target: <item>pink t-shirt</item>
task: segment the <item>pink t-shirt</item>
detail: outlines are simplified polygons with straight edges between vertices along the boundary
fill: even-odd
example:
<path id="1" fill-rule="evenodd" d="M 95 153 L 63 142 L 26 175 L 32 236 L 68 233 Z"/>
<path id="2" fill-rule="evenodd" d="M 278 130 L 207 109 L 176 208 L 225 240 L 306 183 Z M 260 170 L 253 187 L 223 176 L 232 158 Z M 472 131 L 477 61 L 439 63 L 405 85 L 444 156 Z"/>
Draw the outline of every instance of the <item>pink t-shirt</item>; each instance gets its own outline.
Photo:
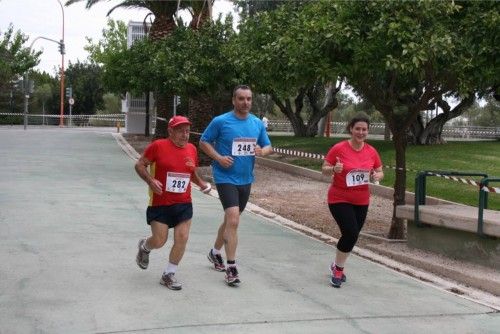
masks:
<path id="1" fill-rule="evenodd" d="M 349 203 L 357 205 L 368 205 L 370 197 L 369 186 L 368 186 L 370 174 L 373 170 L 382 166 L 382 163 L 378 152 L 370 145 L 365 142 L 363 148 L 359 151 L 354 150 L 347 140 L 338 143 L 332 147 L 326 155 L 325 160 L 332 165 L 336 165 L 338 157 L 343 166 L 343 171 L 340 173 L 333 173 L 332 182 L 328 192 L 328 204 L 341 203 Z"/>

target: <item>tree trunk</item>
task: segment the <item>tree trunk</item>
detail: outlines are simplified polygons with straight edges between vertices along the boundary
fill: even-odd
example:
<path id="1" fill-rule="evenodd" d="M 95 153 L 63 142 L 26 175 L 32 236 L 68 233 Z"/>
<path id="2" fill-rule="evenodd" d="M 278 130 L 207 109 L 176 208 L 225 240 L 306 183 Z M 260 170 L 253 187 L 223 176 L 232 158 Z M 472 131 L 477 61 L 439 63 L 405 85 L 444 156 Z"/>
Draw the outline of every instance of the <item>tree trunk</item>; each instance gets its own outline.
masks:
<path id="1" fill-rule="evenodd" d="M 292 109 L 292 105 L 290 102 L 290 100 L 286 100 L 285 105 L 286 105 L 286 109 L 285 109 L 287 113 L 285 114 L 290 122 L 292 126 L 293 132 L 296 138 L 297 137 L 307 137 L 308 134 L 306 124 L 305 126 L 304 122 L 301 117 L 297 115 L 297 108 L 295 112 L 295 114 Z M 299 113 L 301 109 L 302 111 L 302 106 L 300 106 Z M 281 108 L 279 110 L 283 111 Z M 296 108 L 299 107 L 299 106 L 296 106 Z"/>
<path id="2" fill-rule="evenodd" d="M 384 139 L 385 141 L 389 141 L 391 138 L 391 133 L 390 128 L 387 123 L 388 122 L 383 123 L 385 124 L 384 129 Z"/>
<path id="3" fill-rule="evenodd" d="M 210 122 L 213 118 L 214 114 L 214 104 L 212 100 L 209 96 L 205 95 L 201 95 L 194 98 L 195 97 L 189 99 L 188 112 L 188 117 L 192 123 L 191 130 L 190 141 L 193 145 L 198 146 L 201 135 Z M 199 166 L 206 166 L 210 165 L 211 161 L 210 157 L 209 157 L 200 150 L 198 150 Z"/>
<path id="4" fill-rule="evenodd" d="M 327 116 L 323 116 L 318 123 L 318 137 L 323 137 L 325 136 L 325 132 L 326 124 L 328 118 Z"/>
<path id="5" fill-rule="evenodd" d="M 150 130 L 149 126 L 150 122 L 150 94 L 149 92 L 145 92 L 146 97 L 145 102 L 145 126 L 144 133 L 145 137 L 149 137 L 150 135 Z"/>
<path id="6" fill-rule="evenodd" d="M 174 96 L 173 92 L 156 92 L 155 100 L 157 107 L 157 114 L 155 132 L 153 140 L 167 137 L 167 122 L 173 115 L 173 106 Z M 172 33 L 176 28 L 176 24 L 173 18 L 174 10 L 172 13 L 164 14 L 165 13 L 159 14 L 155 13 L 155 20 L 154 20 L 149 33 L 149 38 L 154 41 L 157 41 L 166 37 Z"/>
<path id="7" fill-rule="evenodd" d="M 410 130 L 407 134 L 408 142 L 415 145 L 419 145 L 422 144 L 421 139 L 421 134 L 422 134 L 424 130 L 424 126 L 422 116 L 419 114 L 416 119 L 411 125 L 409 129 Z"/>
<path id="8" fill-rule="evenodd" d="M 388 236 L 389 239 L 403 239 L 405 236 L 405 221 L 396 217 L 396 209 L 397 205 L 405 205 L 406 176 L 406 153 L 407 139 L 405 131 L 399 131 L 397 132 L 393 132 L 393 141 L 396 153 L 396 175 L 394 189 L 393 216 L 390 229 Z"/>
<path id="9" fill-rule="evenodd" d="M 321 84 L 317 84 L 312 87 L 308 89 L 306 93 L 311 107 L 312 111 L 307 123 L 306 136 L 313 137 L 317 135 L 319 127 L 318 124 L 326 115 L 338 106 L 338 101 L 336 97 L 336 94 L 340 88 L 338 90 L 331 84 L 327 85 L 324 89 L 325 89 L 325 96 L 322 105 L 320 106 L 320 101 L 318 101 L 318 97 L 317 90 L 325 87 Z"/>
<path id="10" fill-rule="evenodd" d="M 292 105 L 289 99 L 285 99 L 284 104 L 275 94 L 271 94 L 272 99 L 279 108 L 282 113 L 287 117 L 291 124 L 293 130 L 296 137 L 306 137 L 307 130 L 301 117 L 300 116 L 300 111 L 303 107 L 297 101 L 303 99 L 304 93 L 300 93 L 295 100 L 296 102 L 296 107 L 295 114 Z M 299 111 L 297 114 L 297 108 L 300 108 Z"/>
<path id="11" fill-rule="evenodd" d="M 321 107 L 318 106 L 317 93 L 313 91 L 319 87 L 315 85 L 307 88 L 305 87 L 301 88 L 294 100 L 294 104 L 295 108 L 292 107 L 292 104 L 289 98 L 285 99 L 283 103 L 275 94 L 271 94 L 271 98 L 281 111 L 287 118 L 290 122 L 296 137 L 315 137 L 318 133 L 318 124 L 323 116 L 338 106 L 338 101 L 335 94 L 340 90 L 340 84 L 338 88 L 332 85 L 328 86 L 325 96 L 325 101 Z M 304 99 L 307 94 L 311 106 L 312 112 L 308 120 L 307 124 L 305 124 L 301 116 L 301 112 L 303 108 Z"/>
<path id="12" fill-rule="evenodd" d="M 444 117 L 439 117 L 442 115 L 437 115 L 439 116 L 432 119 L 423 130 L 419 137 L 419 144 L 427 144 L 425 145 L 434 144 L 441 144 L 445 143 L 444 139 L 442 138 L 442 134 L 443 128 L 445 124 L 448 120 Z"/>
<path id="13" fill-rule="evenodd" d="M 201 136 L 201 135 L 214 116 L 214 101 L 207 94 L 202 94 L 190 97 L 188 104 L 188 117 L 192 123 L 191 129 L 190 142 L 197 146 L 198 146 Z M 204 1 L 193 2 L 192 6 L 193 14 L 192 20 L 189 26 L 193 30 L 199 30 L 203 25 L 211 23 L 212 11 L 212 0 L 202 0 Z M 207 166 L 211 164 L 211 158 L 206 155 L 202 150 L 198 150 L 199 166 Z"/>
<path id="14" fill-rule="evenodd" d="M 168 134 L 167 131 L 167 125 L 168 121 L 173 115 L 173 111 L 174 95 L 170 93 L 171 94 L 165 94 L 157 93 L 156 99 L 157 107 L 157 112 L 155 132 L 153 140 L 162 138 L 166 138 Z"/>
<path id="15" fill-rule="evenodd" d="M 431 119 L 424 127 L 422 117 L 419 115 L 417 119 L 411 124 L 412 140 L 415 144 L 423 145 L 438 144 L 442 144 L 446 141 L 442 137 L 443 126 L 450 120 L 459 116 L 470 106 L 473 104 L 475 97 L 471 92 L 467 97 L 461 100 L 460 103 L 453 108 L 444 100 L 440 97 L 436 99 L 435 103 L 442 109 L 442 113 Z"/>

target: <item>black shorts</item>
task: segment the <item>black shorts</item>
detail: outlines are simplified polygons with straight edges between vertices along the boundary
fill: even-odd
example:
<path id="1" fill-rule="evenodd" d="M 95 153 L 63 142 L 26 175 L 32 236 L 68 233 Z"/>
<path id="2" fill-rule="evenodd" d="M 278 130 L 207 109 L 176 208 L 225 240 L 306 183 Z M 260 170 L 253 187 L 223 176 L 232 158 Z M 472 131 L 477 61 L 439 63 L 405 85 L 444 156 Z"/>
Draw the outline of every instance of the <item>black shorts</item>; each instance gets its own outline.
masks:
<path id="1" fill-rule="evenodd" d="M 216 186 L 222 206 L 223 206 L 224 210 L 230 207 L 239 207 L 239 213 L 243 212 L 245 208 L 249 198 L 251 189 L 251 184 L 241 185 L 235 185 L 227 183 L 222 183 L 220 184 L 216 184 Z"/>
<path id="2" fill-rule="evenodd" d="M 152 221 L 156 221 L 165 224 L 170 228 L 174 227 L 180 223 L 191 219 L 193 215 L 193 210 L 192 203 L 183 203 L 179 204 L 175 204 L 166 206 L 148 206 L 146 213 L 147 219 L 147 223 L 150 225 Z"/>

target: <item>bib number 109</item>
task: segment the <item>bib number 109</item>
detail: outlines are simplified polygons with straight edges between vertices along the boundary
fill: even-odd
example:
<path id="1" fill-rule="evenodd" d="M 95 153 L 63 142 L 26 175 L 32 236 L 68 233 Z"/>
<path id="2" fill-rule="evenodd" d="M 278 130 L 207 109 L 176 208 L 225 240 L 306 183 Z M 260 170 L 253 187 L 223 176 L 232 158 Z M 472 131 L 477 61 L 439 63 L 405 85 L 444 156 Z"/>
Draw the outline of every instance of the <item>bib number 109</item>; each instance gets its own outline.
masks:
<path id="1" fill-rule="evenodd" d="M 369 180 L 369 171 L 361 170 L 351 170 L 346 176 L 346 185 L 349 187 L 358 186 L 368 184 Z"/>

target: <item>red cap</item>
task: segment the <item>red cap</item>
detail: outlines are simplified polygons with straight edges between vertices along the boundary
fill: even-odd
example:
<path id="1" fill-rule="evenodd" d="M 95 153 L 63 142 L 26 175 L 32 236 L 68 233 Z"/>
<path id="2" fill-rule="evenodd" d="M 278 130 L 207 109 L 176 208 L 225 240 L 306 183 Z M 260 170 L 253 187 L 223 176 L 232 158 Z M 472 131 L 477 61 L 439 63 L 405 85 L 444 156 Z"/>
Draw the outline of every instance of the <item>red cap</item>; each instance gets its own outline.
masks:
<path id="1" fill-rule="evenodd" d="M 191 125 L 191 122 L 186 117 L 182 116 L 174 116 L 169 120 L 168 125 L 169 128 L 174 128 L 178 126 L 183 124 L 187 124 Z"/>

